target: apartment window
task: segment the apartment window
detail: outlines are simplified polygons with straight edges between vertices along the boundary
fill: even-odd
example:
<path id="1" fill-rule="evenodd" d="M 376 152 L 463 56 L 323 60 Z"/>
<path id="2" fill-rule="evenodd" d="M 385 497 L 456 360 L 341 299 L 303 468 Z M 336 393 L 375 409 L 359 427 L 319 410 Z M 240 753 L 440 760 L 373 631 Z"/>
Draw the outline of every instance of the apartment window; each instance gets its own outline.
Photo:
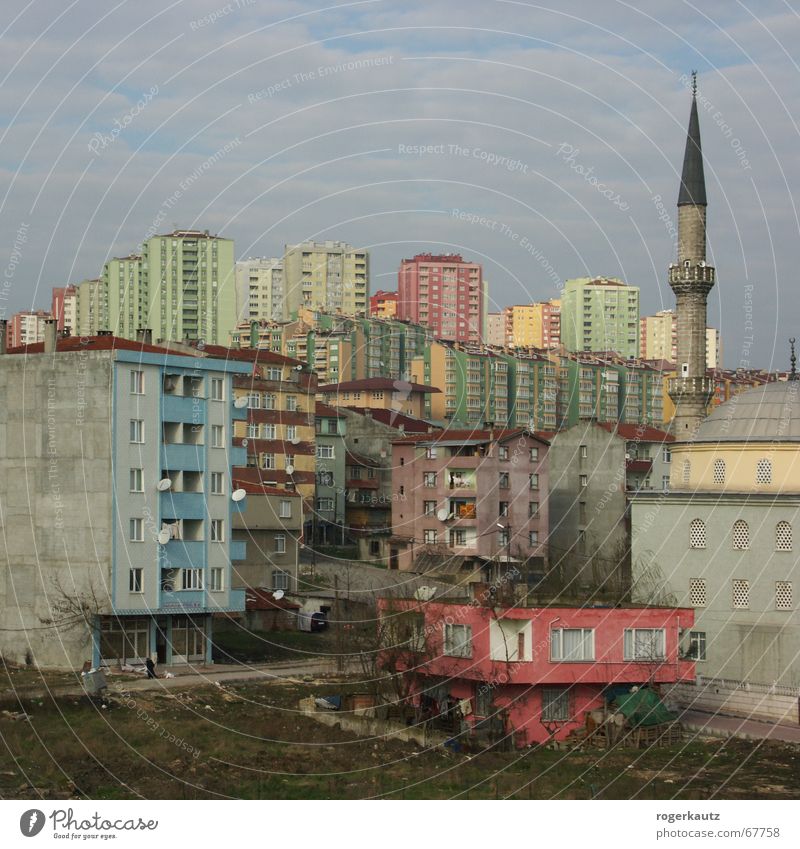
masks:
<path id="1" fill-rule="evenodd" d="M 262 453 L 261 456 L 261 469 L 275 469 L 277 468 L 276 464 L 275 453 Z"/>
<path id="2" fill-rule="evenodd" d="M 219 472 L 211 472 L 211 494 L 218 495 L 224 494 L 224 482 L 223 473 Z"/>
<path id="3" fill-rule="evenodd" d="M 297 397 L 293 395 L 288 395 L 285 397 L 286 409 L 288 411 L 293 412 L 297 410 Z"/>
<path id="4" fill-rule="evenodd" d="M 287 440 L 292 441 L 297 439 L 297 426 L 293 425 L 288 425 L 286 429 L 286 436 Z"/>
<path id="5" fill-rule="evenodd" d="M 424 535 L 423 539 L 426 544 L 437 544 L 437 531 L 432 529 L 425 529 L 423 532 Z"/>
<path id="6" fill-rule="evenodd" d="M 143 470 L 140 468 L 132 468 L 130 471 L 130 491 L 133 492 L 140 493 L 144 491 L 143 482 Z"/>
<path id="7" fill-rule="evenodd" d="M 212 439 L 212 448 L 224 448 L 224 429 L 223 425 L 212 425 L 211 429 Z"/>
<path id="8" fill-rule="evenodd" d="M 289 500 L 281 500 L 280 505 L 280 518 L 291 518 L 292 514 L 292 502 Z"/>
<path id="9" fill-rule="evenodd" d="M 137 542 L 144 542 L 143 527 L 143 518 L 131 518 L 129 526 L 129 533 L 130 541 Z"/>
<path id="10" fill-rule="evenodd" d="M 689 527 L 689 543 L 691 548 L 696 549 L 706 549 L 706 530 L 705 523 L 700 519 L 696 519 L 691 520 Z"/>
<path id="11" fill-rule="evenodd" d="M 224 523 L 222 519 L 211 519 L 211 542 L 224 542 Z"/>
<path id="12" fill-rule="evenodd" d="M 143 568 L 140 567 L 130 568 L 129 575 L 129 591 L 132 593 L 144 593 L 143 584 Z"/>
<path id="13" fill-rule="evenodd" d="M 509 448 L 505 445 L 500 445 L 499 448 L 499 453 L 498 455 L 500 460 L 509 460 Z"/>
<path id="14" fill-rule="evenodd" d="M 211 399 L 217 401 L 224 401 L 224 380 L 221 378 L 211 378 Z"/>
<path id="15" fill-rule="evenodd" d="M 499 508 L 498 513 L 499 517 L 507 517 L 509 514 L 509 502 L 505 501 L 501 501 L 499 504 Z"/>
<path id="16" fill-rule="evenodd" d="M 761 459 L 757 461 L 756 478 L 756 484 L 770 484 L 772 481 L 772 465 L 770 459 Z"/>
<path id="17" fill-rule="evenodd" d="M 705 607 L 707 600 L 707 588 L 705 579 L 691 579 L 689 583 L 689 593 L 690 603 L 692 607 Z"/>
<path id="18" fill-rule="evenodd" d="M 793 544 L 792 535 L 792 527 L 790 523 L 785 521 L 781 521 L 776 525 L 775 536 L 775 547 L 776 551 L 792 551 Z"/>
<path id="19" fill-rule="evenodd" d="M 426 516 L 431 516 L 435 514 L 436 510 L 436 501 L 427 500 L 423 502 L 423 514 Z"/>
<path id="20" fill-rule="evenodd" d="M 624 630 L 624 660 L 633 661 L 649 661 L 665 659 L 665 629 L 633 628 Z"/>
<path id="21" fill-rule="evenodd" d="M 324 471 L 317 473 L 317 479 L 318 485 L 330 487 L 334 486 L 334 477 L 333 472 Z"/>
<path id="22" fill-rule="evenodd" d="M 713 482 L 717 484 L 723 484 L 725 481 L 726 466 L 725 461 L 721 459 L 716 459 L 713 464 Z"/>
<path id="23" fill-rule="evenodd" d="M 252 392 L 254 393 L 249 393 L 247 397 L 248 401 L 247 405 L 248 409 L 260 409 L 260 393 L 256 392 Z"/>
<path id="24" fill-rule="evenodd" d="M 282 380 L 282 369 L 275 367 L 270 367 L 267 371 L 266 379 L 273 381 L 278 381 Z"/>
<path id="25" fill-rule="evenodd" d="M 274 591 L 281 590 L 289 590 L 289 574 L 282 570 L 272 570 L 272 588 Z"/>
<path id="26" fill-rule="evenodd" d="M 259 424 L 251 423 L 247 427 L 247 435 L 249 439 L 254 439 L 258 438 L 259 430 Z"/>
<path id="27" fill-rule="evenodd" d="M 144 372 L 139 370 L 130 371 L 130 390 L 131 394 L 141 395 L 144 394 Z"/>
<path id="28" fill-rule="evenodd" d="M 670 482 L 670 475 L 662 475 L 662 491 L 668 491 Z"/>
<path id="29" fill-rule="evenodd" d="M 509 489 L 509 472 L 501 472 L 499 475 L 499 488 L 504 489 Z"/>
<path id="30" fill-rule="evenodd" d="M 698 661 L 706 661 L 706 632 L 694 631 L 690 631 L 687 647 L 683 658 Z"/>
<path id="31" fill-rule="evenodd" d="M 565 687 L 541 687 L 542 703 L 541 722 L 563 722 L 570 720 L 569 703 L 569 688 Z"/>
<path id="32" fill-rule="evenodd" d="M 334 447 L 329 445 L 317 445 L 317 457 L 323 459 L 334 459 Z"/>
<path id="33" fill-rule="evenodd" d="M 182 570 L 182 590 L 199 590 L 203 588 L 203 576 L 202 569 L 198 568 L 187 568 Z"/>
<path id="34" fill-rule="evenodd" d="M 588 475 L 582 474 L 580 477 L 579 484 L 580 482 L 580 487 L 585 488 L 588 486 Z"/>
<path id="35" fill-rule="evenodd" d="M 144 443 L 144 420 L 132 419 L 130 422 L 130 442 L 139 444 Z"/>
<path id="36" fill-rule="evenodd" d="M 427 488 L 436 488 L 436 480 L 437 476 L 435 472 L 425 472 L 423 475 L 423 486 Z"/>
<path id="37" fill-rule="evenodd" d="M 732 603 L 734 609 L 749 609 L 749 581 L 745 579 L 733 579 L 732 584 Z"/>
<path id="38" fill-rule="evenodd" d="M 530 462 L 538 462 L 539 456 L 539 451 L 538 447 L 530 447 Z"/>
<path id="39" fill-rule="evenodd" d="M 437 459 L 437 448 L 433 446 L 429 447 L 426 447 L 425 454 L 426 459 Z"/>
<path id="40" fill-rule="evenodd" d="M 444 642 L 443 653 L 448 656 L 467 658 L 472 657 L 472 629 L 470 625 L 456 624 L 445 624 L 444 633 Z"/>
<path id="41" fill-rule="evenodd" d="M 579 453 L 580 459 L 588 459 L 588 446 L 584 445 L 579 445 Z"/>
<path id="42" fill-rule="evenodd" d="M 537 546 L 539 543 L 539 530 L 530 530 L 529 533 L 529 545 L 533 546 Z"/>
<path id="43" fill-rule="evenodd" d="M 733 550 L 744 550 L 749 549 L 749 527 L 746 521 L 742 520 L 738 520 L 733 524 L 732 535 Z"/>
<path id="44" fill-rule="evenodd" d="M 320 511 L 330 511 L 334 510 L 334 500 L 331 498 L 318 498 L 317 501 L 317 509 Z"/>
<path id="45" fill-rule="evenodd" d="M 224 571 L 222 567 L 212 567 L 210 570 L 210 590 L 213 592 L 219 592 L 224 590 Z"/>
<path id="46" fill-rule="evenodd" d="M 793 607 L 793 603 L 792 582 L 788 581 L 777 581 L 775 599 L 777 610 L 791 610 Z"/>
<path id="47" fill-rule="evenodd" d="M 671 449 L 667 447 L 662 447 L 662 459 L 664 463 L 671 463 Z"/>
<path id="48" fill-rule="evenodd" d="M 279 554 L 286 554 L 286 538 L 285 534 L 276 534 L 274 538 L 275 547 L 274 549 L 274 553 Z"/>
<path id="49" fill-rule="evenodd" d="M 264 396 L 264 410 L 273 410 L 277 409 L 277 396 L 272 393 L 266 393 Z"/>
<path id="50" fill-rule="evenodd" d="M 594 660 L 594 630 L 586 628 L 562 628 L 550 630 L 551 656 L 551 661 L 587 661 Z"/>

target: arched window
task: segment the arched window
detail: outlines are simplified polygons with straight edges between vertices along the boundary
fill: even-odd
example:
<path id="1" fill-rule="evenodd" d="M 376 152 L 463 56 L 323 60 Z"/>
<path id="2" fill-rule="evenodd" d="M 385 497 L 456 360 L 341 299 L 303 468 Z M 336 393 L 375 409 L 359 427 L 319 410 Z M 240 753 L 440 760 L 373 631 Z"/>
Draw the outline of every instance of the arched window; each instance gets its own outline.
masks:
<path id="1" fill-rule="evenodd" d="M 700 519 L 696 518 L 690 522 L 689 531 L 689 537 L 690 547 L 696 549 L 702 549 L 706 548 L 706 530 L 705 523 Z"/>
<path id="2" fill-rule="evenodd" d="M 726 470 L 725 461 L 721 459 L 716 459 L 713 464 L 713 482 L 717 484 L 721 484 L 725 482 L 725 474 Z"/>
<path id="3" fill-rule="evenodd" d="M 772 465 L 770 460 L 765 458 L 758 459 L 756 473 L 756 484 L 772 484 Z"/>
<path id="4" fill-rule="evenodd" d="M 792 551 L 792 527 L 790 523 L 785 521 L 777 522 L 775 533 L 775 547 L 776 551 Z"/>
<path id="5" fill-rule="evenodd" d="M 732 536 L 733 548 L 736 550 L 744 550 L 749 549 L 749 544 L 750 540 L 749 535 L 749 528 L 747 522 L 743 520 L 737 520 L 733 526 Z"/>
<path id="6" fill-rule="evenodd" d="M 684 459 L 683 463 L 682 472 L 682 477 L 683 483 L 689 484 L 691 473 L 691 463 L 689 459 Z"/>

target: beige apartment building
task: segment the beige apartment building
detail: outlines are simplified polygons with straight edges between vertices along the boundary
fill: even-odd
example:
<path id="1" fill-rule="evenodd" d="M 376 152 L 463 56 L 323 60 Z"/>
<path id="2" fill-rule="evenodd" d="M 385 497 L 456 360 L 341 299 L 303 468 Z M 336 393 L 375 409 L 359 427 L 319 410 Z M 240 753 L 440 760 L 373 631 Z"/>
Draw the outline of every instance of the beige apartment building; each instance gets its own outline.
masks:
<path id="1" fill-rule="evenodd" d="M 369 290 L 369 253 L 340 241 L 328 241 L 321 243 L 309 241 L 294 245 L 286 245 L 283 266 L 285 309 L 288 315 L 296 314 L 301 307 L 342 313 L 346 315 L 367 314 Z"/>

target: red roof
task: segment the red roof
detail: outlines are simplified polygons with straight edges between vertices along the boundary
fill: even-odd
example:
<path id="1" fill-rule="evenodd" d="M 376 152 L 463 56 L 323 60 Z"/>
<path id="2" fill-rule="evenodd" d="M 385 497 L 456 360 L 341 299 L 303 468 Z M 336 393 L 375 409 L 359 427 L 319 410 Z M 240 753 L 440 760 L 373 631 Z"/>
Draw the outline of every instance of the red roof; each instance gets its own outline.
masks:
<path id="1" fill-rule="evenodd" d="M 298 604 L 289 600 L 284 596 L 277 600 L 272 591 L 261 588 L 247 588 L 245 591 L 246 605 L 246 610 L 273 610 L 277 609 L 286 610 L 298 610 L 302 607 Z"/>
<path id="2" fill-rule="evenodd" d="M 267 486 L 255 481 L 238 480 L 234 478 L 233 485 L 235 489 L 244 489 L 248 494 L 267 495 L 275 495 L 283 497 L 300 497 L 299 493 L 293 490 L 288 490 L 275 487 Z"/>
<path id="3" fill-rule="evenodd" d="M 638 459 L 633 459 L 629 460 L 626 460 L 626 469 L 631 472 L 649 472 L 652 468 L 652 460 Z"/>
<path id="4" fill-rule="evenodd" d="M 56 338 L 56 352 L 75 352 L 97 350 L 112 350 L 116 349 L 131 350 L 143 353 L 151 353 L 179 355 L 182 353 L 166 347 L 149 344 L 110 335 L 102 335 L 87 337 L 73 336 Z M 8 350 L 7 354 L 35 354 L 44 353 L 44 341 L 13 348 Z M 192 354 L 183 354 L 189 356 Z"/>
<path id="5" fill-rule="evenodd" d="M 521 428 L 509 429 L 498 429 L 492 434 L 489 430 L 481 429 L 462 429 L 444 430 L 431 434 L 414 434 L 400 439 L 392 440 L 392 444 L 409 444 L 429 442 L 433 443 L 457 441 L 472 442 L 485 442 L 496 441 L 501 442 L 525 434 L 529 435 L 541 443 L 548 444 L 548 440 L 538 433 L 532 433 Z"/>
<path id="6" fill-rule="evenodd" d="M 377 377 L 331 384 L 318 387 L 317 391 L 321 393 L 358 391 L 385 390 L 428 394 L 441 392 L 439 388 L 397 379 Z"/>
<path id="7" fill-rule="evenodd" d="M 363 416 L 368 416 L 381 423 L 400 430 L 402 428 L 407 433 L 417 432 L 426 434 L 432 427 L 436 430 L 442 430 L 438 427 L 433 426 L 429 422 L 400 413 L 388 408 L 370 408 L 350 406 L 344 406 L 345 409 Z"/>
<path id="8" fill-rule="evenodd" d="M 675 437 L 670 434 L 656 428 L 646 425 L 615 423 L 606 422 L 597 424 L 610 433 L 614 433 L 627 440 L 643 442 L 675 442 Z"/>
<path id="9" fill-rule="evenodd" d="M 344 418 L 343 414 L 333 407 L 317 401 L 315 405 L 315 414 L 318 416 L 322 416 L 340 418 Z"/>
<path id="10" fill-rule="evenodd" d="M 288 365 L 295 367 L 300 365 L 307 369 L 307 365 L 299 360 L 288 357 L 270 350 L 261 348 L 251 349 L 236 349 L 223 346 L 206 344 L 202 349 L 203 352 L 216 358 L 220 358 L 252 362 L 256 364 L 262 363 Z"/>

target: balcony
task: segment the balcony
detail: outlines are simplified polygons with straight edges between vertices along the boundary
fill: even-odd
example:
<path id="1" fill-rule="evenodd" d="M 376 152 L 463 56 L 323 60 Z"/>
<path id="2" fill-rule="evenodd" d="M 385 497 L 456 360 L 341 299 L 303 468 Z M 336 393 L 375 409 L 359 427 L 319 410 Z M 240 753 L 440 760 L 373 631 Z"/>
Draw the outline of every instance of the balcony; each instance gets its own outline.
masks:
<path id="1" fill-rule="evenodd" d="M 161 467 L 165 469 L 173 469 L 185 471 L 202 471 L 205 466 L 205 445 L 174 443 L 176 444 L 161 444 Z"/>
<path id="2" fill-rule="evenodd" d="M 160 500 L 161 518 L 166 519 L 185 519 L 200 520 L 205 517 L 206 509 L 205 495 L 200 492 L 179 492 L 167 491 L 160 494 Z"/>
<path id="3" fill-rule="evenodd" d="M 446 473 L 446 478 L 447 486 L 451 489 L 467 489 L 472 490 L 476 489 L 476 474 L 475 469 L 448 469 Z"/>
<path id="4" fill-rule="evenodd" d="M 206 401 L 200 398 L 178 396 L 165 394 L 163 400 L 163 410 L 162 417 L 164 421 L 187 423 L 197 425 L 205 424 L 206 418 Z"/>
<path id="5" fill-rule="evenodd" d="M 160 594 L 160 602 L 159 609 L 162 611 L 167 610 L 171 612 L 197 612 L 205 609 L 207 605 L 206 594 L 204 590 L 176 590 L 169 592 L 162 591 Z"/>
<path id="6" fill-rule="evenodd" d="M 198 541 L 172 540 L 162 547 L 163 553 L 160 564 L 161 568 L 197 568 L 205 566 L 205 541 Z"/>

